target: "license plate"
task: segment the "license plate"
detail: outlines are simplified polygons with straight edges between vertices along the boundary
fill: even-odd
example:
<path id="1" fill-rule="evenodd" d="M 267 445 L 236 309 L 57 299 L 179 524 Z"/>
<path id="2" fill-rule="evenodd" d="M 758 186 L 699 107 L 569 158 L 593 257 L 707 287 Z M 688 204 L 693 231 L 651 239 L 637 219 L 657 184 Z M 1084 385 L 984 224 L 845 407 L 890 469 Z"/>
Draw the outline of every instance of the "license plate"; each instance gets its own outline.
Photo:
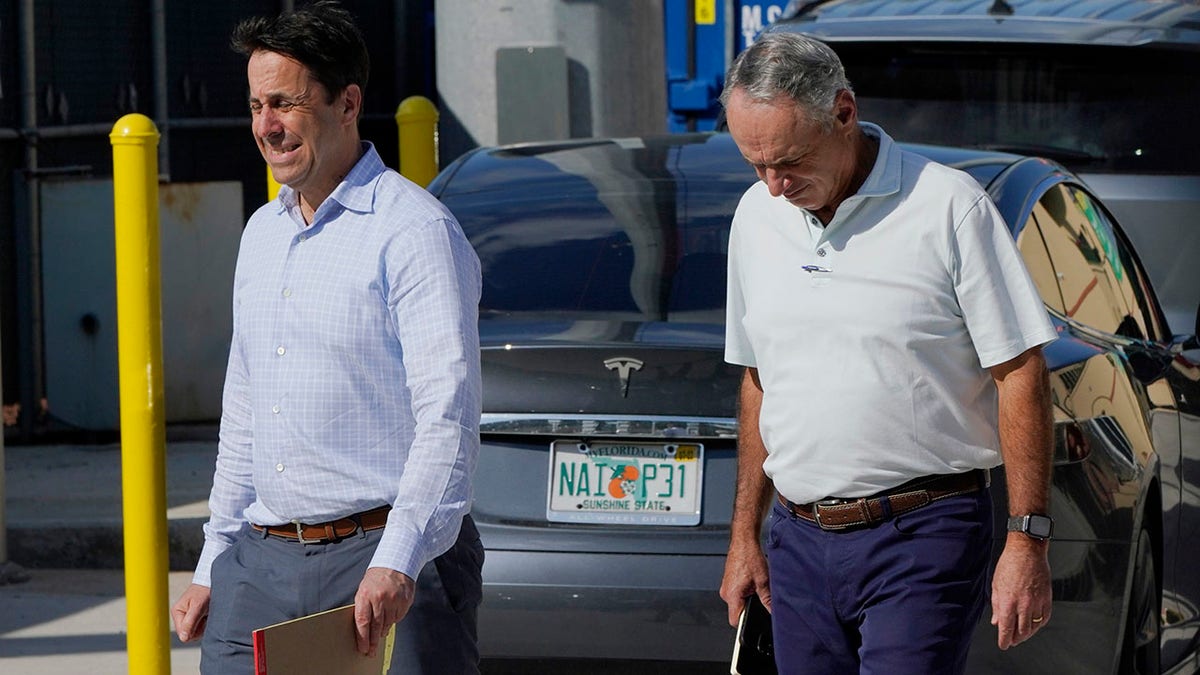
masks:
<path id="1" fill-rule="evenodd" d="M 549 491 L 547 519 L 554 522 L 687 526 L 700 524 L 703 446 L 695 443 L 671 443 L 582 442 L 561 440 L 551 443 Z"/>

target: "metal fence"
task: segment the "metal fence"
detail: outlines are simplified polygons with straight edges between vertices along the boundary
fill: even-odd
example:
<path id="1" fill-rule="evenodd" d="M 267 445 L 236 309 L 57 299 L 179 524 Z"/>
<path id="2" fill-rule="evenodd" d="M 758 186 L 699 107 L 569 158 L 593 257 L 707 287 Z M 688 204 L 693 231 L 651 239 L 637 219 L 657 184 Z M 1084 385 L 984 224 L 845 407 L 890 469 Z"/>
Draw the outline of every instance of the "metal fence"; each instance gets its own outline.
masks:
<path id="1" fill-rule="evenodd" d="M 293 0 L 225 0 L 205 2 L 175 0 L 0 0 L 0 168 L 13 177 L 0 187 L 0 239 L 0 351 L 3 357 L 3 399 L 9 419 L 16 415 L 19 436 L 25 440 L 55 426 L 53 400 L 47 400 L 45 385 L 46 355 L 42 219 L 47 184 L 112 176 L 111 151 L 107 137 L 116 118 L 138 111 L 152 118 L 160 131 L 159 168 L 163 183 L 241 182 L 244 217 L 266 200 L 265 169 L 249 133 L 244 59 L 227 46 L 231 29 L 244 17 L 277 13 L 293 8 Z M 414 93 L 435 98 L 433 71 L 433 0 L 342 0 L 363 28 L 373 62 L 361 127 L 365 138 L 375 141 L 386 163 L 397 166 L 395 111 L 398 101 Z"/>

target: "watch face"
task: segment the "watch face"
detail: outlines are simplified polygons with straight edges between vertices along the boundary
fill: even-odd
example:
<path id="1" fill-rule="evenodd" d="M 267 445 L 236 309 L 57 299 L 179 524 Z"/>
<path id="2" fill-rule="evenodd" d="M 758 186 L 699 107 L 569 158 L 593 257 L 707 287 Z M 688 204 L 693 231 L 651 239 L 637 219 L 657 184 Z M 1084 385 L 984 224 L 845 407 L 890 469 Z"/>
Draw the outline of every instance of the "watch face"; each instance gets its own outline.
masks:
<path id="1" fill-rule="evenodd" d="M 1049 538 L 1051 535 L 1053 521 L 1049 517 L 1038 515 L 1032 515 L 1028 518 L 1027 525 L 1027 532 L 1032 536 L 1040 538 Z"/>
<path id="2" fill-rule="evenodd" d="M 1042 539 L 1048 539 L 1052 536 L 1053 521 L 1050 517 L 1038 514 L 1031 514 L 1023 516 L 1013 516 L 1009 518 L 1007 525 L 1009 531 L 1022 532 L 1033 538 Z"/>

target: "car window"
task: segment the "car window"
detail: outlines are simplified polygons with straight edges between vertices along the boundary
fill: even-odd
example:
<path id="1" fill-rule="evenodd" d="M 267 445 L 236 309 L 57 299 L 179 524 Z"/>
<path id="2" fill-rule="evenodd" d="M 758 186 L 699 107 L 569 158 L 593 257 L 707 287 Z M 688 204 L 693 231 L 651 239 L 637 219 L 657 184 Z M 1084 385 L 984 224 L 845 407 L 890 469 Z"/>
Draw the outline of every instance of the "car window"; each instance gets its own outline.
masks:
<path id="1" fill-rule="evenodd" d="M 881 124 L 895 139 L 911 142 L 1003 149 L 1055 158 L 1075 172 L 1200 173 L 1200 135 L 1180 131 L 1180 120 L 1200 119 L 1200 87 L 1186 85 L 1200 70 L 1200 52 L 1080 45 L 965 44 L 947 41 L 935 43 L 831 43 L 844 62 L 859 101 L 860 118 Z"/>
<path id="2" fill-rule="evenodd" d="M 714 184 L 710 191 L 682 194 L 662 183 L 646 182 L 629 191 L 599 191 L 582 179 L 573 184 L 555 186 L 538 194 L 523 193 L 502 198 L 492 195 L 468 195 L 444 199 L 462 224 L 481 260 L 483 281 L 480 316 L 485 319 L 668 321 L 722 325 L 724 313 L 729 220 L 744 186 Z"/>
<path id="3" fill-rule="evenodd" d="M 1021 230 L 1017 238 L 1017 244 L 1027 268 L 1046 306 L 1060 315 L 1067 315 L 1054 268 L 1047 250 L 1045 241 L 1038 224 L 1038 219 L 1031 214 L 1025 226 Z M 1044 207 L 1040 203 L 1035 205 L 1034 210 L 1044 212 Z"/>
<path id="4" fill-rule="evenodd" d="M 1067 317 L 1102 331 L 1133 339 L 1159 340 L 1163 338 L 1161 315 L 1141 269 L 1127 244 L 1106 212 L 1083 190 L 1073 185 L 1059 184 L 1049 189 L 1039 200 L 1030 217 L 1036 231 L 1023 233 L 1018 243 L 1046 304 Z M 1048 274 L 1037 250 L 1038 239 L 1043 244 L 1053 270 L 1052 275 Z M 1057 281 L 1058 300 L 1049 280 Z"/>
<path id="5" fill-rule="evenodd" d="M 1111 243 L 1124 274 L 1118 278 L 1121 294 L 1128 302 L 1126 309 L 1130 318 L 1138 327 L 1147 340 L 1161 342 L 1171 339 L 1161 306 L 1158 302 L 1147 274 L 1134 253 L 1130 243 L 1108 212 L 1085 191 L 1078 188 L 1072 188 L 1077 201 L 1092 205 L 1085 211 L 1100 224 L 1096 228 L 1105 230 L 1111 238 Z"/>

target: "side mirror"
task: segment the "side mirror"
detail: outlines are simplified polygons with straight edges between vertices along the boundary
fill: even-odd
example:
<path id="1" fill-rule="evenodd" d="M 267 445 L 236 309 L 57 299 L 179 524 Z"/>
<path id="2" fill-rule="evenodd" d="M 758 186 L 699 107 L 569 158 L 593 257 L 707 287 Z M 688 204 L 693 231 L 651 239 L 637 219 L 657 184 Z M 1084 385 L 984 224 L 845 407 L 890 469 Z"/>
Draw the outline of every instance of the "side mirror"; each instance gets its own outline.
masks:
<path id="1" fill-rule="evenodd" d="M 1183 351 L 1193 351 L 1200 350 L 1200 308 L 1198 306 L 1196 320 L 1191 336 L 1187 336 L 1182 340 L 1181 347 Z"/>
<path id="2" fill-rule="evenodd" d="M 1189 336 L 1185 336 L 1183 340 L 1179 344 L 1179 348 L 1180 353 L 1194 363 L 1200 363 L 1200 306 L 1197 310 L 1196 324 L 1193 328 L 1193 333 Z"/>
<path id="3" fill-rule="evenodd" d="M 1128 347 L 1124 350 L 1134 375 L 1140 382 L 1148 384 L 1162 377 L 1172 364 L 1173 355 L 1169 352 L 1145 349 L 1135 344 Z"/>

